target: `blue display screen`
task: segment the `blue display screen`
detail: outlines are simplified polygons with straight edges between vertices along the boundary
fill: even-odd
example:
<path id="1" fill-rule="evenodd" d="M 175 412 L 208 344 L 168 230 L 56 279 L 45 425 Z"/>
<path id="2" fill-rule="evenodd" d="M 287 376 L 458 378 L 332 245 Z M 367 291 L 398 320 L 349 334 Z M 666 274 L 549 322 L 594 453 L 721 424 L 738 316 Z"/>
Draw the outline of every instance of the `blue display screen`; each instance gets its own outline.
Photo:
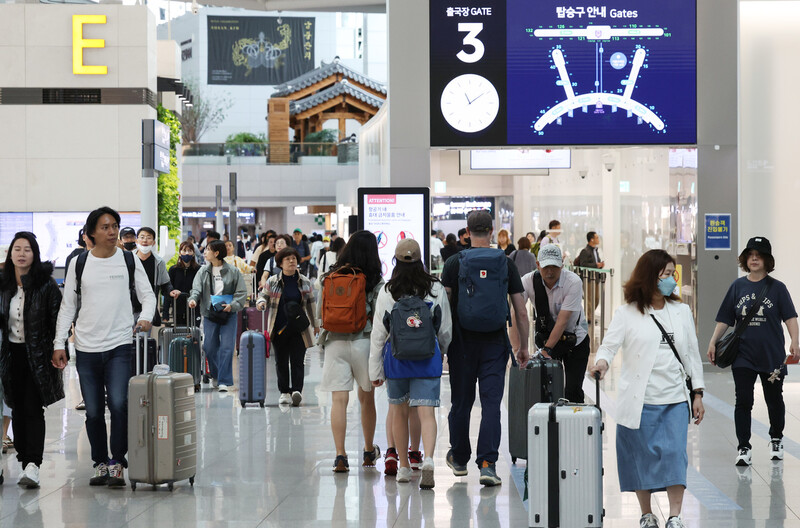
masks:
<path id="1" fill-rule="evenodd" d="M 501 146 L 636 145 L 643 144 L 688 145 L 696 143 L 696 0 L 632 0 L 592 1 L 545 0 L 460 0 L 458 8 L 448 0 L 431 0 L 431 146 Z"/>

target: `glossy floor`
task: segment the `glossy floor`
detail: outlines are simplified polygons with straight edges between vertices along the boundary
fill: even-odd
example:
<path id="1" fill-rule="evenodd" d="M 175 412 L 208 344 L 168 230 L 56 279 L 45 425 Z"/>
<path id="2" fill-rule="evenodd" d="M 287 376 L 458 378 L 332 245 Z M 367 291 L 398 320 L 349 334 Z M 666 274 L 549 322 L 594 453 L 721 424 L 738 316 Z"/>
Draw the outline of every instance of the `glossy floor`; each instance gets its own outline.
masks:
<path id="1" fill-rule="evenodd" d="M 331 467 L 335 455 L 330 431 L 328 395 L 317 391 L 323 358 L 318 350 L 312 348 L 307 355 L 305 400 L 299 408 L 278 407 L 272 361 L 269 368 L 270 391 L 267 409 L 252 407 L 241 409 L 235 393 L 222 394 L 205 389 L 197 396 L 199 427 L 199 468 L 194 489 L 185 482 L 176 485 L 174 492 L 142 486 L 137 491 L 90 488 L 87 481 L 92 472 L 82 413 L 73 409 L 80 399 L 74 367 L 68 367 L 67 398 L 47 410 L 47 443 L 39 490 L 22 490 L 16 484 L 21 471 L 11 452 L 4 458 L 5 484 L 0 487 L 0 527 L 231 527 L 372 526 L 389 527 L 424 526 L 478 527 L 527 526 L 526 504 L 522 500 L 524 462 L 512 465 L 503 440 L 498 470 L 504 484 L 492 489 L 478 485 L 478 471 L 472 463 L 467 477 L 454 477 L 444 463 L 448 433 L 449 383 L 443 378 L 442 405 L 438 412 L 440 442 L 435 453 L 436 487 L 431 491 L 419 491 L 416 477 L 410 484 L 397 484 L 392 477 L 384 477 L 382 460 L 375 469 L 363 469 L 358 462 L 363 444 L 354 394 L 350 401 L 347 445 L 352 466 L 350 474 L 332 474 Z M 732 384 L 729 371 L 707 370 L 707 420 L 699 427 L 691 427 L 689 437 L 689 484 L 683 514 L 687 527 L 800 527 L 800 495 L 794 492 L 800 483 L 800 445 L 791 439 L 800 438 L 800 418 L 795 411 L 800 395 L 800 384 L 786 384 L 787 417 L 786 460 L 778 464 L 768 460 L 765 406 L 757 401 L 755 412 L 753 468 L 741 472 L 734 467 L 735 445 L 732 417 Z M 612 374 L 603 384 L 606 427 L 604 442 L 606 527 L 638 527 L 639 509 L 633 494 L 618 492 L 613 424 L 615 381 Z M 376 396 L 379 420 L 376 441 L 385 449 L 383 418 L 387 408 L 385 389 L 380 388 Z M 666 495 L 657 493 L 654 503 L 662 520 L 667 512 Z M 476 404 L 472 427 L 475 436 L 481 409 Z"/>

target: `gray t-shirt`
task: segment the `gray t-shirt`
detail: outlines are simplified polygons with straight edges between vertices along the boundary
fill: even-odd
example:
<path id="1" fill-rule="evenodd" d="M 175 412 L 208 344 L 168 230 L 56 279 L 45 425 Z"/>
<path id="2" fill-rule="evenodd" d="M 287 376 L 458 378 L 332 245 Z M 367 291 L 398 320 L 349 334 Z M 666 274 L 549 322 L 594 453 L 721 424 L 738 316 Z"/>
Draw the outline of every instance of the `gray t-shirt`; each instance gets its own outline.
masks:
<path id="1" fill-rule="evenodd" d="M 562 269 L 561 276 L 555 286 L 551 290 L 545 283 L 545 289 L 547 293 L 549 309 L 553 320 L 557 320 L 560 310 L 574 311 L 568 322 L 565 331 L 576 334 L 577 343 L 581 343 L 588 334 L 588 325 L 583 310 L 583 286 L 582 281 L 578 275 L 566 269 Z M 526 296 L 535 307 L 535 294 L 533 282 L 534 271 L 521 277 Z"/>

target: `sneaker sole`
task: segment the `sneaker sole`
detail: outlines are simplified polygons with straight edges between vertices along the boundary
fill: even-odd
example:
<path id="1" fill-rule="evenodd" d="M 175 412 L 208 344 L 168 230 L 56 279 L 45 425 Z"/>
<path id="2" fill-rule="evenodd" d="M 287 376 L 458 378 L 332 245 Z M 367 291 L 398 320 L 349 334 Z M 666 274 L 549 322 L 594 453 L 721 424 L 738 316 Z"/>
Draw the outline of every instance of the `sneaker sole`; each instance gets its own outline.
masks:
<path id="1" fill-rule="evenodd" d="M 457 476 L 464 476 L 468 475 L 468 470 L 466 469 L 460 470 L 462 469 L 458 469 L 449 461 L 447 461 L 447 466 L 452 470 L 454 475 Z"/>
<path id="2" fill-rule="evenodd" d="M 109 477 L 107 484 L 107 486 L 111 488 L 115 488 L 126 487 L 126 482 L 124 479 L 110 478 Z"/>
<path id="3" fill-rule="evenodd" d="M 433 489 L 435 485 L 434 476 L 434 472 L 433 468 L 422 468 L 421 473 L 421 477 L 419 485 L 421 489 Z"/>
<path id="4" fill-rule="evenodd" d="M 396 482 L 401 483 L 409 483 L 411 479 L 411 478 L 409 475 L 408 477 L 404 477 L 396 478 Z"/>
<path id="5" fill-rule="evenodd" d="M 385 475 L 394 476 L 397 474 L 397 468 L 385 468 L 384 473 Z"/>
<path id="6" fill-rule="evenodd" d="M 782 455 L 772 455 L 771 458 L 771 460 L 775 461 L 776 460 L 783 460 L 784 458 L 784 456 Z"/>
<path id="7" fill-rule="evenodd" d="M 381 453 L 380 448 L 375 444 L 373 450 L 369 452 L 364 452 L 363 457 L 362 467 L 375 467 L 377 459 L 380 458 Z"/>
<path id="8" fill-rule="evenodd" d="M 489 487 L 497 486 L 501 484 L 502 482 L 500 479 L 496 478 L 489 477 L 485 477 L 481 476 L 478 482 L 482 485 Z"/>
<path id="9" fill-rule="evenodd" d="M 349 472 L 349 467 L 343 464 L 344 463 L 340 463 L 336 465 L 335 465 L 333 469 L 333 472 L 338 473 L 344 473 Z"/>
<path id="10" fill-rule="evenodd" d="M 21 488 L 22 487 L 29 489 L 34 489 L 39 488 L 39 484 L 31 479 L 27 477 L 23 477 L 19 480 L 18 484 Z"/>
<path id="11" fill-rule="evenodd" d="M 744 460 L 737 460 L 735 464 L 736 466 L 743 467 L 747 467 L 751 465 L 751 462 Z"/>
<path id="12" fill-rule="evenodd" d="M 302 396 L 300 395 L 299 394 L 296 398 L 293 394 L 291 404 L 296 407 L 299 406 L 302 401 Z"/>
<path id="13" fill-rule="evenodd" d="M 89 485 L 92 486 L 106 486 L 108 483 L 108 478 L 104 478 L 104 479 L 95 481 L 91 479 Z"/>

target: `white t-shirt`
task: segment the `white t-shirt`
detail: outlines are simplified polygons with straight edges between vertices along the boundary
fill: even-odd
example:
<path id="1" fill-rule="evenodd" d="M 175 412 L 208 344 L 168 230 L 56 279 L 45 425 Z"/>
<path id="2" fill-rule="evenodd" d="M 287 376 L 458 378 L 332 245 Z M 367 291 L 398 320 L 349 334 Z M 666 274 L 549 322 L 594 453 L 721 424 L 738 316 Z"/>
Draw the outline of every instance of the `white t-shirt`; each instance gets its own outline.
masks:
<path id="1" fill-rule="evenodd" d="M 110 350 L 133 342 L 133 316 L 130 296 L 128 271 L 122 250 L 118 249 L 110 258 L 97 258 L 90 251 L 82 274 L 81 295 L 81 306 L 75 329 L 75 348 L 81 352 L 101 352 Z M 77 307 L 75 265 L 71 265 L 68 270 L 64 285 L 64 293 L 59 311 L 54 342 L 54 349 L 64 349 L 69 330 L 74 319 Z M 152 317 L 143 314 L 154 314 L 156 309 L 156 298 L 140 259 L 134 258 L 135 270 L 134 276 L 136 295 L 143 308 L 138 320 L 150 322 Z"/>
<path id="2" fill-rule="evenodd" d="M 223 280 L 221 274 L 222 266 L 212 266 L 212 274 L 213 286 L 212 295 L 223 295 L 224 285 Z"/>
<path id="3" fill-rule="evenodd" d="M 681 366 L 668 343 L 662 336 L 648 381 L 644 397 L 644 404 L 663 405 L 681 402 L 685 399 L 684 392 L 684 376 Z M 681 316 L 676 307 L 669 305 L 672 303 L 665 303 L 665 307 L 660 310 L 651 310 L 678 349 L 680 342 L 680 332 L 675 332 L 675 325 L 681 324 Z"/>
<path id="4" fill-rule="evenodd" d="M 24 327 L 24 313 L 25 295 L 22 287 L 18 287 L 15 296 L 10 300 L 8 325 L 9 327 L 9 338 L 10 342 L 20 344 L 25 342 Z"/>
<path id="5" fill-rule="evenodd" d="M 430 252 L 432 257 L 441 257 L 441 251 L 444 247 L 444 245 L 440 239 L 433 235 L 430 239 Z"/>

